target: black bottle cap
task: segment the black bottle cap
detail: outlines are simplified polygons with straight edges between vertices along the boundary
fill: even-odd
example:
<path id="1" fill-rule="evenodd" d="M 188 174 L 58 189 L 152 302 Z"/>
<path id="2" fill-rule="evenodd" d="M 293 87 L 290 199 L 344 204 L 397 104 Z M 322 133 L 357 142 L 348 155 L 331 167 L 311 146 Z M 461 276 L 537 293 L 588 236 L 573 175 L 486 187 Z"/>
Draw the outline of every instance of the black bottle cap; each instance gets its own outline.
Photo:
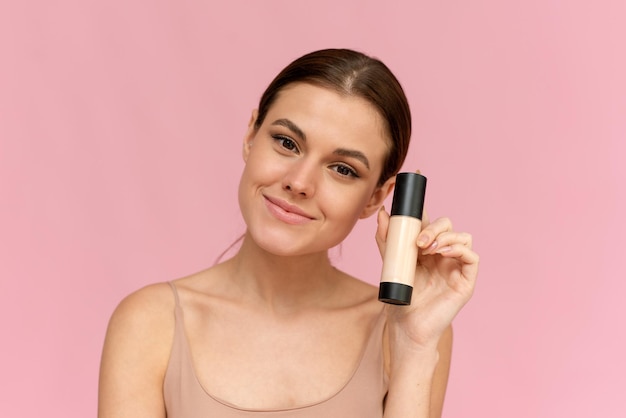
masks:
<path id="1" fill-rule="evenodd" d="M 409 172 L 397 174 L 390 216 L 398 215 L 409 216 L 422 220 L 422 216 L 424 201 L 427 179 L 420 174 Z"/>
<path id="2" fill-rule="evenodd" d="M 402 283 L 394 282 L 380 282 L 379 295 L 378 299 L 383 302 L 396 305 L 410 305 L 412 295 L 413 287 Z"/>

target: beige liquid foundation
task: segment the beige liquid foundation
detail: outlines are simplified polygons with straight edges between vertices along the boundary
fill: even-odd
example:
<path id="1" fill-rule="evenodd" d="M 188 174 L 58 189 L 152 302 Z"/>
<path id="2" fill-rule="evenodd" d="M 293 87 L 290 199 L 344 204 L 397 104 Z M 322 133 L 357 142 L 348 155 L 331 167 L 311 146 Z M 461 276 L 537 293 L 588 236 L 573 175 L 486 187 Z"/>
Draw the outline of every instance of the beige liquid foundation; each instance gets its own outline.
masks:
<path id="1" fill-rule="evenodd" d="M 417 237 L 421 229 L 423 207 L 427 178 L 417 173 L 399 173 L 396 177 L 396 181 L 393 198 L 388 231 L 379 291 L 379 300 L 386 303 L 398 305 L 410 305 L 418 254 Z"/>

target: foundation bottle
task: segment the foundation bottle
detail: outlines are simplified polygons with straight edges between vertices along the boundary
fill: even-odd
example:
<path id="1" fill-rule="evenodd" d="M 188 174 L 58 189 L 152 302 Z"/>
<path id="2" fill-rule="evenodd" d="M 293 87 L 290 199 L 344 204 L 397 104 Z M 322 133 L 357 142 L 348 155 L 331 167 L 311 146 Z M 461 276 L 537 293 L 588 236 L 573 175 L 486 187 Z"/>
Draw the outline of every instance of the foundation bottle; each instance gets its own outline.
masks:
<path id="1" fill-rule="evenodd" d="M 385 251 L 379 291 L 379 300 L 386 303 L 398 305 L 410 305 L 418 256 L 417 237 L 421 230 L 423 208 L 427 178 L 417 173 L 399 173 L 396 178 Z"/>

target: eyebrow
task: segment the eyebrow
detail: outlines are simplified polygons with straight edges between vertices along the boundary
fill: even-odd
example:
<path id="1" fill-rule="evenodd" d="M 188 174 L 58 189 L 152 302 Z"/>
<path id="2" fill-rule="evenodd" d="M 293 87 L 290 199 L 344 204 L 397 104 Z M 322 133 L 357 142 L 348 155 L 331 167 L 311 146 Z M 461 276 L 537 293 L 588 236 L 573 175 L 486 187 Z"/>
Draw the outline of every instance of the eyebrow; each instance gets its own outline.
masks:
<path id="1" fill-rule="evenodd" d="M 361 152 L 360 151 L 341 148 L 337 148 L 333 153 L 337 155 L 354 158 L 362 162 L 367 168 L 368 169 L 370 169 L 369 161 L 365 155 Z"/>
<path id="2" fill-rule="evenodd" d="M 302 130 L 294 123 L 291 120 L 283 118 L 282 119 L 278 119 L 273 122 L 272 125 L 282 126 L 286 128 L 287 128 L 293 132 L 303 140 L 306 141 L 306 136 Z"/>
<path id="3" fill-rule="evenodd" d="M 342 148 L 339 148 L 335 150 L 334 149 L 333 154 L 341 156 L 353 158 L 358 160 L 365 165 L 367 169 L 370 169 L 370 166 L 368 158 L 361 151 Z M 304 141 L 306 141 L 306 136 L 302 130 L 293 122 L 290 120 L 285 118 L 281 118 L 274 121 L 272 125 L 278 126 L 282 126 L 290 130 Z"/>

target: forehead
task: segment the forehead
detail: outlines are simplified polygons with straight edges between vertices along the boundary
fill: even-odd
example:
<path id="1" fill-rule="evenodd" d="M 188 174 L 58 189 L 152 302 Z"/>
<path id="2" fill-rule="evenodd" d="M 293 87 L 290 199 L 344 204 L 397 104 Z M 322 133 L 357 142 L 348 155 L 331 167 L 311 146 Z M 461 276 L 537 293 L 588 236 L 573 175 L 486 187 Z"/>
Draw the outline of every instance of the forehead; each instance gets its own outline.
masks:
<path id="1" fill-rule="evenodd" d="M 324 135 L 333 135 L 335 140 L 350 142 L 354 147 L 359 145 L 381 147 L 385 152 L 388 148 L 388 135 L 385 121 L 376 107 L 364 98 L 353 95 L 340 93 L 333 89 L 305 83 L 293 83 L 281 89 L 269 110 L 264 123 L 270 124 L 276 119 L 287 118 L 296 124 L 307 136 Z"/>

